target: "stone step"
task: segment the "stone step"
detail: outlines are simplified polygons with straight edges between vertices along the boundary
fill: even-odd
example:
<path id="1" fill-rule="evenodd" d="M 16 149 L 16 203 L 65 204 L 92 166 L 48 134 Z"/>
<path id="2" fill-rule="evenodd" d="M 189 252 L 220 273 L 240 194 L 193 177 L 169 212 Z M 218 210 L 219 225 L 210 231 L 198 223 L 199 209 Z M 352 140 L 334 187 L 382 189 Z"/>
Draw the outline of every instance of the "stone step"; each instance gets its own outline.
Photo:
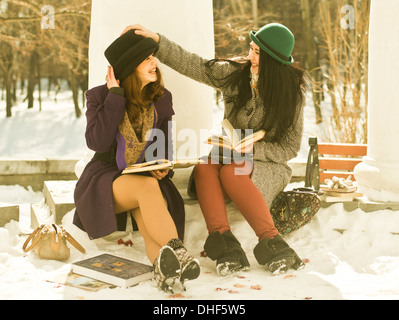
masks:
<path id="1" fill-rule="evenodd" d="M 19 217 L 20 211 L 19 205 L 15 205 L 11 204 L 3 203 L 0 202 L 0 227 L 3 227 L 12 220 L 19 221 Z"/>
<path id="2" fill-rule="evenodd" d="M 43 181 L 50 180 L 76 180 L 75 167 L 78 160 L 76 159 L 44 157 L 18 158 L 0 157 L 0 185 L 20 185 L 26 187 L 30 186 L 35 191 L 41 191 L 43 188 Z"/>
<path id="3" fill-rule="evenodd" d="M 45 199 L 43 197 L 43 200 L 39 203 L 31 203 L 30 208 L 30 226 L 32 229 L 36 229 L 38 227 L 42 224 L 50 223 L 54 223 L 54 217 L 52 217 L 50 211 L 49 206 L 45 203 Z"/>
<path id="4" fill-rule="evenodd" d="M 75 187 L 77 180 L 59 181 L 55 180 L 53 181 L 45 181 L 43 191 L 45 202 L 48 206 L 51 214 L 54 218 L 54 222 L 57 224 L 61 224 L 62 218 L 70 211 L 75 208 L 74 200 L 73 195 Z"/>

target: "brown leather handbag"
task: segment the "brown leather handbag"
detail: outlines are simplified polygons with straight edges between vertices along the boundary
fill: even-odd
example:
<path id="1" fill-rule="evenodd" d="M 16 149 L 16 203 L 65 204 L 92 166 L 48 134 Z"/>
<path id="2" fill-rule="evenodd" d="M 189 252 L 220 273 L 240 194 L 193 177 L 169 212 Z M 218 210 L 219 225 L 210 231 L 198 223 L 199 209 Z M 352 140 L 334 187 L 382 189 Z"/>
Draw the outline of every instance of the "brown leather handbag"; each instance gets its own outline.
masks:
<path id="1" fill-rule="evenodd" d="M 24 252 L 28 252 L 32 249 L 34 249 L 38 256 L 43 259 L 60 260 L 60 261 L 67 260 L 70 256 L 70 249 L 67 242 L 71 243 L 74 247 L 80 251 L 80 252 L 85 253 L 85 249 L 61 226 L 54 224 L 44 224 L 39 227 L 28 237 L 23 246 Z M 27 247 L 30 242 L 32 243 Z"/>

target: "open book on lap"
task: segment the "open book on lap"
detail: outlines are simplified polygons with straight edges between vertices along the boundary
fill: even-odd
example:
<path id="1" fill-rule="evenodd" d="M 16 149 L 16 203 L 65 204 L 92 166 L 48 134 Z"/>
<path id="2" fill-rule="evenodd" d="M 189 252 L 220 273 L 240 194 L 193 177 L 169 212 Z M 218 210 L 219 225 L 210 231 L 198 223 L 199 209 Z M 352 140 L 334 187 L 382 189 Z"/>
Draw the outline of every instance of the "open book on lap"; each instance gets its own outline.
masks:
<path id="1" fill-rule="evenodd" d="M 142 163 L 135 164 L 127 166 L 122 172 L 122 174 L 136 173 L 141 172 L 160 170 L 172 169 L 187 168 L 194 165 L 199 164 L 204 162 L 200 159 L 185 159 L 170 161 L 166 159 L 158 159 L 156 160 L 150 161 Z"/>
<path id="2" fill-rule="evenodd" d="M 207 139 L 206 143 L 228 149 L 237 151 L 238 152 L 242 152 L 248 146 L 255 143 L 255 142 L 260 140 L 264 137 L 266 133 L 263 129 L 255 132 L 250 135 L 246 136 L 245 138 L 241 139 L 237 132 L 236 128 L 235 130 L 227 118 L 222 121 L 222 127 L 226 133 L 227 136 L 213 136 Z"/>

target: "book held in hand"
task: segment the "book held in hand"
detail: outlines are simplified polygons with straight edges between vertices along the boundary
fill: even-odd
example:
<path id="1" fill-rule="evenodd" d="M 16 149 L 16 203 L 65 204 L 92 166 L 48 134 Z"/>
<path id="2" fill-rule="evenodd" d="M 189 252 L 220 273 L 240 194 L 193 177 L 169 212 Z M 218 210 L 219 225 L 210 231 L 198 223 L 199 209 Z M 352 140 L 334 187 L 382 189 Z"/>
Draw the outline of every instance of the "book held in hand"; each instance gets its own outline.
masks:
<path id="1" fill-rule="evenodd" d="M 221 123 L 224 130 L 227 136 L 213 136 L 207 139 L 206 143 L 228 149 L 237 151 L 238 152 L 242 152 L 249 146 L 257 141 L 261 140 L 266 134 L 265 130 L 261 130 L 257 131 L 250 135 L 249 135 L 242 139 L 240 137 L 227 118 Z"/>
<path id="2" fill-rule="evenodd" d="M 172 169 L 186 168 L 204 162 L 200 159 L 184 159 L 180 160 L 170 161 L 166 159 L 159 159 L 141 163 L 139 163 L 127 166 L 122 172 L 122 174 L 135 173 L 148 171 Z"/>
<path id="3" fill-rule="evenodd" d="M 139 283 L 153 278 L 153 269 L 151 266 L 134 261 L 126 259 L 109 254 L 104 254 L 74 263 L 72 265 L 72 272 L 80 275 L 125 288 L 135 285 Z"/>

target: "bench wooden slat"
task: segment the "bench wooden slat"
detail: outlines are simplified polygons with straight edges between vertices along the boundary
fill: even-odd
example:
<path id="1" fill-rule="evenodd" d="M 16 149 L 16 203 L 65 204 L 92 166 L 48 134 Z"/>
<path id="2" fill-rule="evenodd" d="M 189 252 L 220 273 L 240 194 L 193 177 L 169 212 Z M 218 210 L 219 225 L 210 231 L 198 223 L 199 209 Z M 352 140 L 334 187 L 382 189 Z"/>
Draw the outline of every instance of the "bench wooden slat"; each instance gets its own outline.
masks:
<path id="1" fill-rule="evenodd" d="M 353 172 L 356 165 L 362 162 L 362 157 L 367 156 L 367 144 L 330 143 L 330 142 L 319 143 L 316 137 L 309 137 L 309 143 L 310 149 L 308 154 L 308 158 L 305 182 L 305 187 L 313 187 L 317 190 L 319 190 L 320 184 L 326 180 L 335 177 L 347 179 L 350 175 L 352 182 L 356 180 Z"/>
<path id="2" fill-rule="evenodd" d="M 361 144 L 350 144 L 328 143 L 319 143 L 318 146 L 318 150 L 319 154 L 341 155 L 362 156 L 366 156 L 367 154 L 367 145 Z"/>
<path id="3" fill-rule="evenodd" d="M 319 168 L 322 169 L 330 169 L 345 170 L 349 170 L 353 171 L 354 168 L 357 164 L 362 162 L 362 160 L 360 159 L 340 158 L 319 158 Z"/>

